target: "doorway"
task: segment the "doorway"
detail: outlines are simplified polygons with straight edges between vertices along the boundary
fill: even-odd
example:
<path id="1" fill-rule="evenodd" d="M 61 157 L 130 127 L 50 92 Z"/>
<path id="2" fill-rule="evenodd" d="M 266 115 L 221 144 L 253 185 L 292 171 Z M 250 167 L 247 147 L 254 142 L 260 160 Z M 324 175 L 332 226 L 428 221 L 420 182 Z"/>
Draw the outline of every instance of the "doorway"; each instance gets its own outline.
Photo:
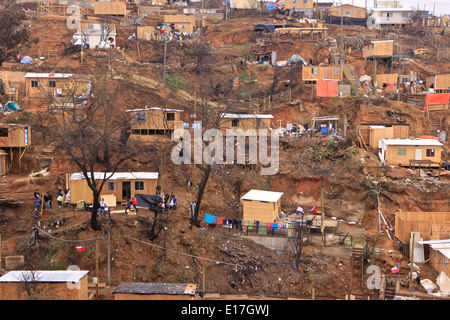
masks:
<path id="1" fill-rule="evenodd" d="M 415 160 L 422 160 L 422 149 L 415 149 Z"/>
<path id="2" fill-rule="evenodd" d="M 131 182 L 127 181 L 128 182 L 122 182 L 122 198 L 125 199 L 130 198 L 131 196 Z"/>

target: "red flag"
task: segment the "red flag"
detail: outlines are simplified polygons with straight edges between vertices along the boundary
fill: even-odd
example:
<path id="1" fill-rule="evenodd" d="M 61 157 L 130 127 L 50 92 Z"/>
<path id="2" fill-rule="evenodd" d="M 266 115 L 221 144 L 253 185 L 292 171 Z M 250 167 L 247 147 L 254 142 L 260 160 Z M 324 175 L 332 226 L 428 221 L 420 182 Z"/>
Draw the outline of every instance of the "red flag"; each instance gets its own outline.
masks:
<path id="1" fill-rule="evenodd" d="M 79 246 L 77 247 L 76 248 L 78 252 L 84 251 L 84 246 Z"/>

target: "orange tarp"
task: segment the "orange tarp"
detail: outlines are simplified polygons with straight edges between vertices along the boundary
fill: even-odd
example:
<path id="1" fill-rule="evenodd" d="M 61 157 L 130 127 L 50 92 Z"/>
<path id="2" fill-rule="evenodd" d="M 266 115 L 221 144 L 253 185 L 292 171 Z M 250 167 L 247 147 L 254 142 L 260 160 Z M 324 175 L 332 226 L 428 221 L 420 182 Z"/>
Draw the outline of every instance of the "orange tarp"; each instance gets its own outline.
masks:
<path id="1" fill-rule="evenodd" d="M 319 79 L 318 79 L 316 83 L 316 93 L 317 97 L 337 97 L 339 96 L 338 89 L 338 81 L 330 81 Z"/>
<path id="2" fill-rule="evenodd" d="M 438 94 L 426 94 L 425 101 L 425 106 L 424 111 L 428 105 L 449 105 L 450 93 L 440 93 Z"/>

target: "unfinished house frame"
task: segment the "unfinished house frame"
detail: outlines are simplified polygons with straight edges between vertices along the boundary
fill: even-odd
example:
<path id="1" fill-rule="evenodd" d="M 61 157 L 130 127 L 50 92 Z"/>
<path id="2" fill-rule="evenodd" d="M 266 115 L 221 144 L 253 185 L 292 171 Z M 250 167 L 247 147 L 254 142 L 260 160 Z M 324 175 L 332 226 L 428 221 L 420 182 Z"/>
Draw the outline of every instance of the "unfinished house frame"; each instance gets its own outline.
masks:
<path id="1" fill-rule="evenodd" d="M 115 197 L 116 202 L 120 204 L 124 202 L 133 195 L 138 194 L 144 194 L 155 195 L 158 181 L 159 174 L 156 172 L 117 172 L 112 174 L 106 172 L 106 177 L 110 177 L 103 187 L 100 198 L 112 196 Z M 93 194 L 87 183 L 86 179 L 82 173 L 74 173 L 69 177 L 70 199 L 70 204 L 76 204 L 81 201 L 87 204 L 92 204 L 93 200 Z M 103 180 L 105 173 L 101 172 L 95 172 L 93 177 L 97 180 Z"/>
<path id="2" fill-rule="evenodd" d="M 321 80 L 334 80 L 343 81 L 343 71 L 341 66 L 337 65 L 314 66 L 308 65 L 310 66 L 302 65 L 302 82 L 315 82 L 320 79 Z"/>
<path id="3" fill-rule="evenodd" d="M 409 138 L 409 124 L 399 124 L 395 123 L 391 124 L 383 123 L 364 123 L 356 125 L 356 135 L 360 144 L 360 147 L 369 150 L 378 150 L 378 145 L 379 140 L 384 139 L 404 139 Z"/>
<path id="4" fill-rule="evenodd" d="M 203 21 L 201 15 L 197 14 L 172 14 L 168 15 L 164 15 L 164 22 L 163 26 L 171 25 L 175 25 L 177 30 L 181 33 L 186 34 L 191 34 L 195 32 L 198 28 L 202 27 Z"/>
<path id="5" fill-rule="evenodd" d="M 424 241 L 444 239 L 447 238 L 450 233 L 450 212 L 395 212 L 395 236 L 403 243 L 409 242 L 411 232 L 419 232 L 421 237 Z"/>
<path id="6" fill-rule="evenodd" d="M 4 170 L 5 174 L 12 172 L 13 165 L 17 156 L 18 160 L 19 172 L 20 174 L 22 170 L 22 165 L 21 161 L 23 156 L 27 150 L 31 143 L 31 133 L 30 126 L 26 124 L 0 124 L 0 147 L 9 157 L 5 159 Z"/>
<path id="7" fill-rule="evenodd" d="M 131 134 L 135 137 L 140 137 L 170 134 L 176 130 L 183 129 L 183 122 L 181 119 L 181 114 L 185 110 L 169 109 L 155 107 L 149 108 L 148 107 L 141 109 L 134 109 L 126 110 L 126 112 L 131 113 L 132 117 L 131 124 Z"/>
<path id="8" fill-rule="evenodd" d="M 422 161 L 426 160 L 430 167 L 439 167 L 441 163 L 441 155 L 443 144 L 434 139 L 381 139 L 378 146 L 379 150 L 378 154 L 381 161 L 387 165 L 401 166 L 410 167 L 414 164 L 414 167 Z"/>
<path id="9" fill-rule="evenodd" d="M 272 115 L 260 114 L 234 114 L 229 113 L 225 114 L 221 114 L 220 130 L 222 135 L 226 135 L 226 130 L 230 129 L 235 130 L 242 130 L 245 134 L 249 134 L 251 131 L 245 132 L 248 130 L 254 130 L 256 135 L 260 135 L 259 130 L 267 130 L 266 135 L 270 135 L 271 121 L 274 117 Z"/>

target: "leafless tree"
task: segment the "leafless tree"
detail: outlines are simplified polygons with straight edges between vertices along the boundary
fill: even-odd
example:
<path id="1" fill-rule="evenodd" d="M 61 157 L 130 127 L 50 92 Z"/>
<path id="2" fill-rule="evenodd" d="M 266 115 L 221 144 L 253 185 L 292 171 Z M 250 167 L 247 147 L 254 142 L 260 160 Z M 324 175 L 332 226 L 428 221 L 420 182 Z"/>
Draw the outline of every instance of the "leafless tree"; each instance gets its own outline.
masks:
<path id="1" fill-rule="evenodd" d="M 80 170 L 93 194 L 93 199 L 91 219 L 91 225 L 94 230 L 99 230 L 100 226 L 97 219 L 97 211 L 99 207 L 100 194 L 105 184 L 111 176 L 129 160 L 141 153 L 141 150 L 134 145 L 128 139 L 131 123 L 128 114 L 124 112 L 117 94 L 118 90 L 122 90 L 117 82 L 101 76 L 89 78 L 90 84 L 89 94 L 83 97 L 75 95 L 73 90 L 67 93 L 58 106 L 54 104 L 50 107 L 48 115 L 48 134 L 55 143 Z M 73 89 L 78 88 L 79 84 L 76 80 L 73 85 Z M 54 102 L 53 97 L 49 99 Z"/>

